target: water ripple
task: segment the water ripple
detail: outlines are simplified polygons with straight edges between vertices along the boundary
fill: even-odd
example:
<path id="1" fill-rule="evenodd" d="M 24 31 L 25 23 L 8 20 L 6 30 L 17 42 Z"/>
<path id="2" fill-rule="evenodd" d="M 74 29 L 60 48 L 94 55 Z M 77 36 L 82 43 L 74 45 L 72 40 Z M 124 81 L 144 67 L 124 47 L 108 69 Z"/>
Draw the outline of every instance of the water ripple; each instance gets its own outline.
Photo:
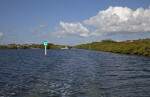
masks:
<path id="1" fill-rule="evenodd" d="M 146 57 L 137 56 L 111 53 L 95 51 L 85 50 L 77 50 L 74 49 L 70 50 L 47 50 L 48 57 L 44 57 L 44 50 L 0 50 L 0 97 L 148 97 L 150 94 L 150 58 Z"/>

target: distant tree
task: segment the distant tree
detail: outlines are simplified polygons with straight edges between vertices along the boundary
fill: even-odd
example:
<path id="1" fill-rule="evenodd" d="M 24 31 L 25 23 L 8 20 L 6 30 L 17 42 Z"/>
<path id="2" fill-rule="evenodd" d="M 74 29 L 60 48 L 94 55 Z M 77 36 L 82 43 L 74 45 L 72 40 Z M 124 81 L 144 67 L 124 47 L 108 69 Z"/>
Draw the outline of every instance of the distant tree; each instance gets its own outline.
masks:
<path id="1" fill-rule="evenodd" d="M 117 43 L 115 41 L 111 40 L 102 40 L 101 43 Z"/>

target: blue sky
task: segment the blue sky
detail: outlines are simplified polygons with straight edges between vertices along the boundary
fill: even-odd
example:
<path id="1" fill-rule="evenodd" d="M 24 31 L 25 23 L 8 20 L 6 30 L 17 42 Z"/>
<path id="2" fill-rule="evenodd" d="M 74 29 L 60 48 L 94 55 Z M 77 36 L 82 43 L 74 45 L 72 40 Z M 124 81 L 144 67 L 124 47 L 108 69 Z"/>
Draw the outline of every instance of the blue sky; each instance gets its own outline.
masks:
<path id="1" fill-rule="evenodd" d="M 20 44 L 41 44 L 45 40 L 51 43 L 65 45 L 76 45 L 96 41 L 100 41 L 106 39 L 111 39 L 117 41 L 122 41 L 130 39 L 150 38 L 149 29 L 150 20 L 144 21 L 149 18 L 150 4 L 150 0 L 0 0 L 0 44 L 9 44 L 13 43 Z M 140 14 L 145 13 L 142 17 L 136 14 L 139 10 Z M 132 23 L 132 26 L 126 26 Z M 129 12 L 132 12 L 129 17 Z M 119 12 L 126 12 L 122 13 Z"/>

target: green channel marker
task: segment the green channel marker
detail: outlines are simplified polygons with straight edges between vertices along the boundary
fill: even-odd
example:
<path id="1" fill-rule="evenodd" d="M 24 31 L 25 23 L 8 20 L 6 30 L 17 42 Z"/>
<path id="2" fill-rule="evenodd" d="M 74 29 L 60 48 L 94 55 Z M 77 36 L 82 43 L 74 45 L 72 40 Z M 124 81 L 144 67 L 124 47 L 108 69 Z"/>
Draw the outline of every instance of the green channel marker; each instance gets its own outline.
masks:
<path id="1" fill-rule="evenodd" d="M 44 43 L 44 46 L 47 46 L 48 44 L 48 42 L 46 40 Z"/>
<path id="2" fill-rule="evenodd" d="M 48 42 L 46 41 L 44 42 L 45 50 L 45 57 L 46 55 L 46 47 L 48 44 Z"/>

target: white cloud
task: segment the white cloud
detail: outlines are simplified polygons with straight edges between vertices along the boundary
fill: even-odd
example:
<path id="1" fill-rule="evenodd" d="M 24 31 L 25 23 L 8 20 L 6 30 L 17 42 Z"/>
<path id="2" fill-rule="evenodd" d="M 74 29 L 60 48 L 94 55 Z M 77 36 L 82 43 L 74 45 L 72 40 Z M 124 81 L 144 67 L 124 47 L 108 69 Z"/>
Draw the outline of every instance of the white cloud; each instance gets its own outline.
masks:
<path id="1" fill-rule="evenodd" d="M 89 36 L 89 30 L 80 23 L 79 22 L 75 23 L 65 23 L 61 21 L 60 24 L 60 26 L 55 28 L 54 30 L 56 31 L 51 33 L 53 36 L 59 37 L 57 38 L 67 35 L 74 35 L 78 36 L 85 37 Z"/>
<path id="2" fill-rule="evenodd" d="M 3 34 L 4 33 L 0 32 L 0 38 L 3 38 Z"/>
<path id="3" fill-rule="evenodd" d="M 45 28 L 46 27 L 46 23 L 42 20 L 41 19 L 41 24 L 37 27 L 41 28 Z"/>
<path id="4" fill-rule="evenodd" d="M 143 8 L 139 8 L 134 11 L 132 9 L 125 7 L 109 7 L 108 9 L 101 11 L 95 16 L 91 17 L 89 20 L 85 20 L 84 23 L 84 24 L 92 26 L 96 28 L 95 31 L 90 34 L 91 35 L 97 36 L 106 35 L 110 35 L 118 33 L 123 33 L 146 32 L 150 32 L 150 9 L 146 9 L 144 10 Z"/>

